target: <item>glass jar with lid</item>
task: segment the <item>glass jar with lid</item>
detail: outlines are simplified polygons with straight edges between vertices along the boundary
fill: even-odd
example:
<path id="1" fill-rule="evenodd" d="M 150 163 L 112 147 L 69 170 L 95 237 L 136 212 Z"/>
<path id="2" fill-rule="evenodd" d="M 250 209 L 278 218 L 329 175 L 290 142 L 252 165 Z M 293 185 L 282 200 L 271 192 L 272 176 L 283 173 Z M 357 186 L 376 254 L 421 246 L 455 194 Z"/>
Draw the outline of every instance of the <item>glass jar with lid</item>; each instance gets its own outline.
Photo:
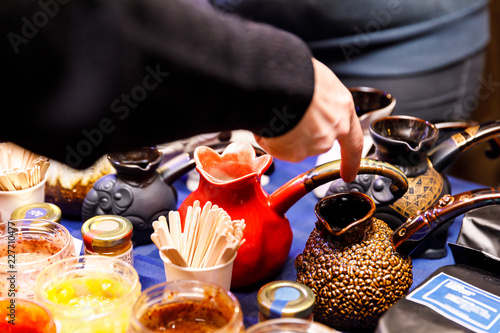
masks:
<path id="1" fill-rule="evenodd" d="M 130 220 L 121 216 L 111 215 L 98 215 L 89 219 L 82 225 L 81 230 L 84 246 L 84 253 L 90 255 L 99 255 L 115 257 L 133 265 L 133 251 L 132 238 L 133 226 Z"/>
<path id="2" fill-rule="evenodd" d="M 35 300 L 47 308 L 58 325 L 59 333 L 122 333 L 126 332 L 133 305 L 142 291 L 138 273 L 134 268 L 122 260 L 110 257 L 95 255 L 86 255 L 78 257 L 63 259 L 48 266 L 41 271 L 36 280 L 35 289 Z"/>
<path id="3" fill-rule="evenodd" d="M 31 203 L 19 207 L 14 210 L 11 214 L 10 220 L 33 219 L 49 220 L 53 222 L 60 223 L 62 215 L 61 210 L 57 205 L 50 203 Z"/>
<path id="4" fill-rule="evenodd" d="M 335 330 L 324 325 L 313 321 L 299 318 L 278 318 L 264 321 L 250 327 L 245 333 L 340 333 L 339 331 Z"/>
<path id="5" fill-rule="evenodd" d="M 277 318 L 298 318 L 312 320 L 315 300 L 315 295 L 309 287 L 303 284 L 292 281 L 282 280 L 268 283 L 261 287 L 258 293 L 257 297 L 259 312 L 259 321 L 262 321 Z"/>
<path id="6" fill-rule="evenodd" d="M 127 333 L 177 332 L 182 333 L 202 332 L 221 333 L 245 333 L 242 310 L 238 299 L 228 290 L 216 285 L 196 280 L 178 280 L 176 281 L 166 282 L 155 285 L 143 291 L 133 306 Z"/>

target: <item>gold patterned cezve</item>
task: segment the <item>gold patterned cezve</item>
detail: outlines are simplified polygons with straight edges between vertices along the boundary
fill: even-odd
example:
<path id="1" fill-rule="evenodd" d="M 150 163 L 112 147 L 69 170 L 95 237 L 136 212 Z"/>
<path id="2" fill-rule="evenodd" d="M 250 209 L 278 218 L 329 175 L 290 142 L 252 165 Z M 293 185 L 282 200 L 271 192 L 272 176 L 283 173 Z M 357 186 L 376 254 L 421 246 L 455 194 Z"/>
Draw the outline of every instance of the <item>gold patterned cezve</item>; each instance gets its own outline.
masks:
<path id="1" fill-rule="evenodd" d="M 428 162 L 429 166 L 425 173 L 414 178 L 408 178 L 409 184 L 408 190 L 403 197 L 402 197 L 389 206 L 403 216 L 407 218 L 411 216 L 419 210 L 424 210 L 437 201 L 441 194 L 444 182 L 442 176 Z"/>

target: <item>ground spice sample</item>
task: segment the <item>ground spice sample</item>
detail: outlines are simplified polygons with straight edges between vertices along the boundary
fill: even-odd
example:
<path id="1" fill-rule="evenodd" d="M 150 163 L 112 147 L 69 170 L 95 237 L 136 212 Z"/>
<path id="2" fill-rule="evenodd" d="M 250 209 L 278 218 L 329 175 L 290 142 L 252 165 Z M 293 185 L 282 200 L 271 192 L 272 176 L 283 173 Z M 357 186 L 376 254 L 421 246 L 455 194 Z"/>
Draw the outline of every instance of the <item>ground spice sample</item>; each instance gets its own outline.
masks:
<path id="1" fill-rule="evenodd" d="M 154 306 L 141 316 L 140 321 L 142 324 L 151 330 L 161 332 L 194 333 L 206 333 L 213 332 L 225 326 L 229 322 L 220 310 L 215 308 L 210 302 L 200 302 L 186 301 L 181 303 L 173 303 L 158 305 Z"/>
<path id="2" fill-rule="evenodd" d="M 297 271 L 297 281 L 310 287 L 316 296 L 314 315 L 315 320 L 338 330 L 374 329 L 381 315 L 398 300 L 406 295 L 412 283 L 412 266 L 411 259 L 402 257 L 394 248 L 392 242 L 392 231 L 385 222 L 372 217 L 372 222 L 367 231 L 364 240 L 343 246 L 329 242 L 327 232 L 315 228 L 307 241 L 304 252 L 297 257 L 295 263 Z"/>
<path id="3" fill-rule="evenodd" d="M 7 263 L 9 258 L 8 253 L 9 248 L 12 254 L 16 254 L 16 264 L 19 264 L 32 262 L 49 257 L 61 251 L 63 246 L 60 244 L 56 244 L 51 242 L 46 239 L 38 239 L 20 238 L 15 244 L 15 246 L 7 247 L 9 246 L 0 246 L 0 262 Z"/>
<path id="4" fill-rule="evenodd" d="M 4 299 L 0 301 L 0 332 L 5 333 L 56 333 L 56 326 L 48 312 L 37 304 L 24 299 Z"/>
<path id="5" fill-rule="evenodd" d="M 40 271 L 47 266 L 62 258 L 59 256 L 54 256 L 64 248 L 64 240 L 61 236 L 57 235 L 52 240 L 35 238 L 27 238 L 21 235 L 16 243 L 10 243 L 4 242 L 0 243 L 0 262 L 6 270 L 0 273 L 0 298 L 15 294 L 15 297 L 26 298 L 33 298 L 35 281 Z M 15 275 L 15 278 L 10 281 L 7 279 Z"/>

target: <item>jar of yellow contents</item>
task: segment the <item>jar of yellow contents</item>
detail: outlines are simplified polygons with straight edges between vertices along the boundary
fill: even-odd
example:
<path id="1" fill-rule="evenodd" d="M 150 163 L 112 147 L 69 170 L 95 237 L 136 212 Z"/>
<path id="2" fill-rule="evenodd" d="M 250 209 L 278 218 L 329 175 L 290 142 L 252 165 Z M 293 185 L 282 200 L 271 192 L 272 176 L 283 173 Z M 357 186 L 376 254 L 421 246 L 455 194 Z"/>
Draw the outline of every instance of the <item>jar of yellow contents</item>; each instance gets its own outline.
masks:
<path id="1" fill-rule="evenodd" d="M 60 333 L 119 333 L 126 332 L 132 307 L 136 299 L 140 294 L 141 288 L 136 270 L 130 265 L 119 259 L 99 256 L 82 256 L 59 261 L 49 266 L 41 272 L 36 281 L 35 292 L 35 298 L 50 310 L 56 322 L 60 324 Z"/>

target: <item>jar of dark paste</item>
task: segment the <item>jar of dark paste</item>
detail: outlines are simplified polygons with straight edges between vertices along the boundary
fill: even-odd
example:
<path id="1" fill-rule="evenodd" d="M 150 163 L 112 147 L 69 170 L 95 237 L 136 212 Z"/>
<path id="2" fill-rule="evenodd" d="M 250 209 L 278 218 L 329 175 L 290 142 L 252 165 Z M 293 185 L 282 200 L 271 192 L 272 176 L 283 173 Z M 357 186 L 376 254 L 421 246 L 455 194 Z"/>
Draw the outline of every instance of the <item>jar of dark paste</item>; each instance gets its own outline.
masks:
<path id="1" fill-rule="evenodd" d="M 130 323 L 127 333 L 143 333 L 173 331 L 181 333 L 205 332 L 216 333 L 244 333 L 243 316 L 240 304 L 234 294 L 227 290 L 218 286 L 195 280 L 179 280 L 170 282 L 161 283 L 144 290 L 133 306 Z"/>

